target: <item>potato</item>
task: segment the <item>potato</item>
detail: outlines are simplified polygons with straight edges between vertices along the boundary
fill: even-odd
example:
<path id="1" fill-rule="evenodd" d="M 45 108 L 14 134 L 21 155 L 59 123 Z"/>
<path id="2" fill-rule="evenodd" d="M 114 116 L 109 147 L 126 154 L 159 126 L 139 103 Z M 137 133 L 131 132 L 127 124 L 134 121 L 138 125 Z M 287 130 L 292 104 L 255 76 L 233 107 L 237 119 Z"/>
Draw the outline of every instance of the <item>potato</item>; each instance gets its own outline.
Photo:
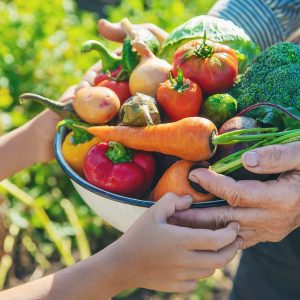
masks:
<path id="1" fill-rule="evenodd" d="M 115 92 L 105 87 L 84 87 L 76 92 L 75 97 L 73 103 L 73 107 L 78 116 L 84 121 L 89 123 L 96 124 L 103 124 L 108 122 L 114 118 L 117 115 L 120 108 L 120 102 L 118 97 Z"/>

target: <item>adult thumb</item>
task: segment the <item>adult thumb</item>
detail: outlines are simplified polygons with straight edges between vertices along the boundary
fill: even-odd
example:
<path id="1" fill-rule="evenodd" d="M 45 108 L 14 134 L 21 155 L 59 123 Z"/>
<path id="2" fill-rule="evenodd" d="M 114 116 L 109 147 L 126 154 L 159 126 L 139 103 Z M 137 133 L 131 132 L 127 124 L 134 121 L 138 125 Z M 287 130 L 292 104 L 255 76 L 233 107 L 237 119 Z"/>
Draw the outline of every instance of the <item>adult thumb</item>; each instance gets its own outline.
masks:
<path id="1" fill-rule="evenodd" d="M 273 145 L 255 149 L 245 153 L 242 158 L 242 161 L 245 168 L 251 172 L 259 174 L 272 174 L 279 173 L 291 170 L 300 170 L 300 142 L 291 143 L 282 145 Z"/>

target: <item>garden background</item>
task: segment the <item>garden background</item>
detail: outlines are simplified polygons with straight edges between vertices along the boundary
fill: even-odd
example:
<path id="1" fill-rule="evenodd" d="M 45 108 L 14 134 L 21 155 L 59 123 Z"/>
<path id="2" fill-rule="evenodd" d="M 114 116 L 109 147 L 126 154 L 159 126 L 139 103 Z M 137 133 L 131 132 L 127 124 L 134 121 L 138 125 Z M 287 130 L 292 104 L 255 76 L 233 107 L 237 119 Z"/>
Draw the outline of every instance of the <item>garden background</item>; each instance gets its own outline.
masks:
<path id="1" fill-rule="evenodd" d="M 24 92 L 34 92 L 56 100 L 68 87 L 79 82 L 83 74 L 98 59 L 97 54 L 80 55 L 80 47 L 85 40 L 98 38 L 96 23 L 100 16 L 113 21 L 118 21 L 126 15 L 133 23 L 150 22 L 155 23 L 170 32 L 173 28 L 194 16 L 206 13 L 216 0 L 200 0 L 196 1 L 180 0 L 123 0 L 119 1 L 99 0 L 95 1 L 79 0 L 33 0 L 29 1 L 15 0 L 11 1 L 0 0 L 0 135 L 25 123 L 41 110 L 40 105 L 27 103 L 21 107 L 17 97 Z M 0 184 L 1 214 L 4 218 L 0 233 L 0 240 L 4 247 L 0 264 L 0 289 L 7 288 L 38 278 L 67 266 L 100 250 L 120 236 L 120 233 L 105 223 L 88 208 L 75 191 L 69 180 L 57 164 L 55 161 L 47 165 L 37 165 L 21 172 Z M 230 279 L 232 272 L 230 268 L 224 272 L 217 272 L 212 279 L 200 282 L 197 291 L 193 294 L 179 295 L 153 292 L 141 289 L 127 291 L 117 297 L 124 299 L 176 299 L 180 300 L 215 299 L 226 299 L 226 295 L 232 284 Z M 104 42 L 113 50 L 118 44 Z"/>

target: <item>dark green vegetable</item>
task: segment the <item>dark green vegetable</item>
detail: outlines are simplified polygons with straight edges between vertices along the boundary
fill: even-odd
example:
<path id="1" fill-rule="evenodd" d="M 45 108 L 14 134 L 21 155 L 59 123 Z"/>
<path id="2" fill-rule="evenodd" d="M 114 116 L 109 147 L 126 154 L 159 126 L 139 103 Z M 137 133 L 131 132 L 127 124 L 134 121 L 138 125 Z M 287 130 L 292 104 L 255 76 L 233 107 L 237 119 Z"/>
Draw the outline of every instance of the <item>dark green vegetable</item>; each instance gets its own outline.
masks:
<path id="1" fill-rule="evenodd" d="M 137 92 L 137 95 L 133 96 L 124 103 L 121 108 L 119 112 L 119 119 L 122 125 L 135 126 L 144 126 L 158 124 L 161 122 L 159 113 L 155 99 L 149 96 Z"/>
<path id="2" fill-rule="evenodd" d="M 237 102 L 231 95 L 227 94 L 216 94 L 207 98 L 203 104 L 202 109 L 202 113 L 203 117 L 205 117 L 211 120 L 216 126 L 218 128 L 228 120 L 237 114 Z"/>
<path id="3" fill-rule="evenodd" d="M 283 42 L 269 48 L 258 56 L 243 75 L 241 75 L 238 82 L 229 92 L 233 97 L 237 98 L 239 111 L 255 104 L 266 102 L 279 105 L 293 115 L 300 117 L 300 46 L 291 43 Z M 252 111 L 249 115 L 265 124 L 269 124 L 281 128 L 300 128 L 300 123 L 274 107 L 264 106 Z"/>

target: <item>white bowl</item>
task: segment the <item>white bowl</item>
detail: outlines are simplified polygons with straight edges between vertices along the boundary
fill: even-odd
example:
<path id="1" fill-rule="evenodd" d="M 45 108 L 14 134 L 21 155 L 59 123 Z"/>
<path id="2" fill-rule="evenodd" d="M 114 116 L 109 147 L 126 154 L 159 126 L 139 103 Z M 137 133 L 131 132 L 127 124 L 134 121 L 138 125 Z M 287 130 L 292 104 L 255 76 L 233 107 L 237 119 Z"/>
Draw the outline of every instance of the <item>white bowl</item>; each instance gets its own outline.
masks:
<path id="1" fill-rule="evenodd" d="M 79 194 L 89 207 L 94 210 L 96 214 L 102 218 L 107 222 L 120 231 L 125 232 L 147 208 L 148 208 L 154 204 L 154 202 L 127 197 L 112 193 L 99 188 L 91 184 L 81 177 L 74 171 L 72 169 L 65 160 L 62 154 L 62 148 L 61 150 L 62 143 L 67 133 L 66 128 L 61 128 L 60 134 L 57 132 L 54 143 L 54 150 L 57 161 L 65 172 L 70 178 L 72 183 Z M 195 203 L 192 204 L 191 208 L 201 208 L 219 206 L 228 204 L 223 200 L 212 200 L 207 202 Z"/>

